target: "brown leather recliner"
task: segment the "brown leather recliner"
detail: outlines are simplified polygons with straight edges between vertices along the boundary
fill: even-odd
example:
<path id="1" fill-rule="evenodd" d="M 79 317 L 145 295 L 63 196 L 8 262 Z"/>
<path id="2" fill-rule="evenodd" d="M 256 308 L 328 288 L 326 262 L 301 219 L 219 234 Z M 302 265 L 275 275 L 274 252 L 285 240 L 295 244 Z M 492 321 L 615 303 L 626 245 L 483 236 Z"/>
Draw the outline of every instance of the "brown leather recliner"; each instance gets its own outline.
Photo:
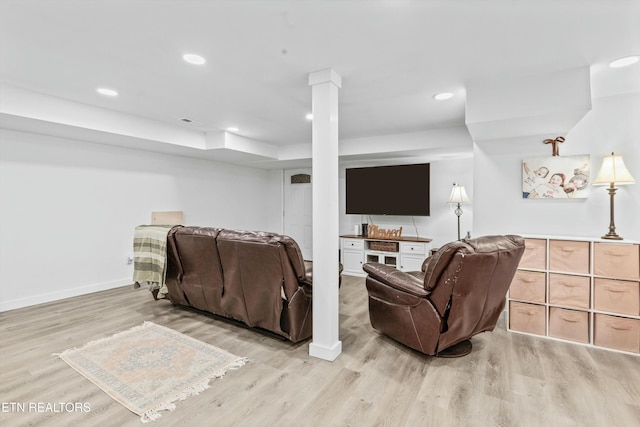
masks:
<path id="1" fill-rule="evenodd" d="M 176 226 L 169 231 L 167 238 L 167 272 L 166 283 L 169 298 L 172 302 L 243 322 L 248 326 L 262 328 L 296 342 L 309 338 L 312 332 L 312 279 L 311 266 L 304 262 L 298 244 L 290 237 L 273 233 L 219 229 L 217 228 Z"/>
<path id="2" fill-rule="evenodd" d="M 524 251 L 524 241 L 520 236 L 509 235 L 505 236 L 489 236 L 452 242 L 445 245 L 423 263 L 422 272 L 402 272 L 391 266 L 378 263 L 365 263 L 363 269 L 367 272 L 366 285 L 369 296 L 369 314 L 371 323 L 374 328 L 405 345 L 425 354 L 453 357 L 468 354 L 471 350 L 470 337 L 481 332 L 493 330 L 505 304 L 506 294 Z"/>

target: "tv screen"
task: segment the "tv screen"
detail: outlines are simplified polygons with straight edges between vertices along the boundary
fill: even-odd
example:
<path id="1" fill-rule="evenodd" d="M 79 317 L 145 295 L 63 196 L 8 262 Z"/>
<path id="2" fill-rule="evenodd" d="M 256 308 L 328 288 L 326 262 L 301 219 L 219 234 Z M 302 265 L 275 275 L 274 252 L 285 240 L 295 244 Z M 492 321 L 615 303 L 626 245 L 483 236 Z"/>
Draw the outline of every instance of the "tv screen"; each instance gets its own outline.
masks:
<path id="1" fill-rule="evenodd" d="M 430 216 L 430 163 L 420 164 L 356 168 L 346 169 L 346 214 L 360 214 L 426 216 Z"/>

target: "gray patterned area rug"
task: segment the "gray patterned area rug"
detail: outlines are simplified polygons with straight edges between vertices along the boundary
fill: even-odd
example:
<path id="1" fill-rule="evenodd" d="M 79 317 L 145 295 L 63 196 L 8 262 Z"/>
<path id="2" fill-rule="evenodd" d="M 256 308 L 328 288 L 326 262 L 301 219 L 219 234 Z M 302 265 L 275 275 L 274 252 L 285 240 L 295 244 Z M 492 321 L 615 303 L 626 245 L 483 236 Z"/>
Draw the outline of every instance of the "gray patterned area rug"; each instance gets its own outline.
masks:
<path id="1" fill-rule="evenodd" d="M 236 369 L 245 365 L 247 358 L 239 357 L 218 348 L 165 327 L 148 322 L 110 337 L 90 342 L 81 348 L 72 349 L 56 354 L 70 366 L 128 409 L 141 417 L 142 422 L 152 421 L 160 417 L 159 411 L 176 409 L 174 402 L 202 392 L 208 388 L 211 379 L 223 377 L 229 369 Z"/>

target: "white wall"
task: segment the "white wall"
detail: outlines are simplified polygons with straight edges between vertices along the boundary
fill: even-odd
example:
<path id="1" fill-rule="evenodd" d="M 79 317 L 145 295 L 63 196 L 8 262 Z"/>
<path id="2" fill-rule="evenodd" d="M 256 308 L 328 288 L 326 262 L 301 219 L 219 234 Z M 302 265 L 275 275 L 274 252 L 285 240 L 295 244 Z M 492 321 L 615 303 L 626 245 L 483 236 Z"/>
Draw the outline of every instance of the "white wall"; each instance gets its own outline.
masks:
<path id="1" fill-rule="evenodd" d="M 477 234 L 511 233 L 570 236 L 599 237 L 608 232 L 609 218 L 609 197 L 605 187 L 593 185 L 588 199 L 561 200 L 542 200 L 522 199 L 522 160 L 526 157 L 551 156 L 551 147 L 542 143 L 543 138 L 520 138 L 474 143 L 474 229 Z M 636 180 L 640 180 L 640 93 L 606 97 L 593 100 L 592 110 L 567 134 L 565 143 L 560 145 L 560 155 L 591 154 L 591 180 L 595 178 L 604 156 L 613 152 L 622 155 L 629 170 Z M 615 222 L 618 234 L 629 240 L 640 240 L 640 184 L 620 187 L 615 197 Z"/>
<path id="2" fill-rule="evenodd" d="M 432 247 L 436 248 L 446 243 L 457 239 L 457 218 L 454 212 L 455 207 L 446 203 L 450 195 L 453 182 L 464 185 L 469 197 L 473 202 L 469 205 L 463 205 L 463 214 L 461 218 L 461 233 L 463 237 L 468 230 L 474 235 L 472 227 L 474 212 L 474 205 L 473 158 L 467 158 L 451 160 L 440 160 L 430 162 L 430 217 L 418 216 L 412 217 L 408 216 L 356 215 L 348 215 L 344 213 L 346 209 L 345 192 L 345 174 L 346 166 L 340 167 L 340 234 L 353 234 L 353 225 L 365 222 L 375 224 L 382 228 L 389 229 L 403 227 L 402 236 L 419 236 L 433 239 Z M 408 187 L 397 190 L 405 192 L 414 197 L 420 197 L 420 194 L 412 194 L 412 189 Z M 359 168 L 368 164 L 358 164 Z"/>
<path id="3" fill-rule="evenodd" d="M 129 284 L 133 268 L 125 262 L 131 250 L 134 226 L 150 222 L 151 210 L 184 210 L 186 224 L 282 232 L 282 170 L 269 171 L 117 147 L 0 130 L 0 311 Z M 609 220 L 609 201 L 605 187 L 593 187 L 587 200 L 525 200 L 521 198 L 522 158 L 551 155 L 550 147 L 537 137 L 475 142 L 473 158 L 431 161 L 431 217 L 414 217 L 419 236 L 433 238 L 433 248 L 456 239 L 457 223 L 452 207 L 446 203 L 453 181 L 464 185 L 473 202 L 464 207 L 461 230 L 464 235 L 468 229 L 473 236 L 502 233 L 539 234 L 598 237 L 607 232 Z M 561 155 L 591 154 L 591 177 L 595 177 L 603 156 L 613 151 L 623 155 L 632 175 L 640 181 L 640 93 L 594 99 L 592 110 L 566 135 L 566 142 L 559 147 Z M 616 196 L 616 223 L 618 233 L 627 239 L 640 241 L 640 184 L 620 187 Z M 403 227 L 403 235 L 416 235 L 412 217 L 390 216 L 372 216 L 372 222 L 384 228 Z M 340 214 L 340 234 L 352 234 L 353 224 L 362 223 L 362 216 Z M 340 168 L 340 212 L 345 212 L 345 167 Z"/>
<path id="4" fill-rule="evenodd" d="M 131 283 L 132 265 L 127 265 L 127 256 L 132 253 L 133 232 L 136 225 L 149 224 L 152 211 L 183 210 L 185 224 L 281 232 L 281 174 L 277 171 L 269 171 L 189 158 L 4 130 L 0 131 L 0 311 L 87 293 Z"/>

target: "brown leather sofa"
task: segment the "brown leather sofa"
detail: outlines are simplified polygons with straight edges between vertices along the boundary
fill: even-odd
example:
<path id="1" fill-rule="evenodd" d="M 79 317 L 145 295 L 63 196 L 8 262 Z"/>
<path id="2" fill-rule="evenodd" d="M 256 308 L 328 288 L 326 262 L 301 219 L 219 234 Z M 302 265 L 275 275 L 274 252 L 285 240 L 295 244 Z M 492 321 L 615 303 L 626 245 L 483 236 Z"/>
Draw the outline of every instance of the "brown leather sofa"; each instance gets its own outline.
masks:
<path id="1" fill-rule="evenodd" d="M 465 355 L 471 351 L 470 337 L 481 332 L 493 330 L 505 304 L 506 294 L 524 251 L 524 241 L 520 236 L 509 235 L 505 236 L 489 236 L 452 242 L 445 245 L 424 261 L 421 272 L 402 272 L 390 266 L 377 263 L 366 263 L 363 267 L 368 274 L 366 284 L 369 296 L 369 312 L 371 324 L 374 328 L 405 345 L 425 354 L 453 357 Z"/>
<path id="2" fill-rule="evenodd" d="M 298 244 L 290 237 L 273 233 L 220 229 L 216 228 L 176 226 L 169 231 L 167 238 L 167 270 L 166 285 L 168 289 L 168 298 L 174 303 L 240 321 L 251 327 L 261 328 L 296 342 L 309 338 L 312 332 L 312 278 L 310 264 L 304 262 Z"/>

